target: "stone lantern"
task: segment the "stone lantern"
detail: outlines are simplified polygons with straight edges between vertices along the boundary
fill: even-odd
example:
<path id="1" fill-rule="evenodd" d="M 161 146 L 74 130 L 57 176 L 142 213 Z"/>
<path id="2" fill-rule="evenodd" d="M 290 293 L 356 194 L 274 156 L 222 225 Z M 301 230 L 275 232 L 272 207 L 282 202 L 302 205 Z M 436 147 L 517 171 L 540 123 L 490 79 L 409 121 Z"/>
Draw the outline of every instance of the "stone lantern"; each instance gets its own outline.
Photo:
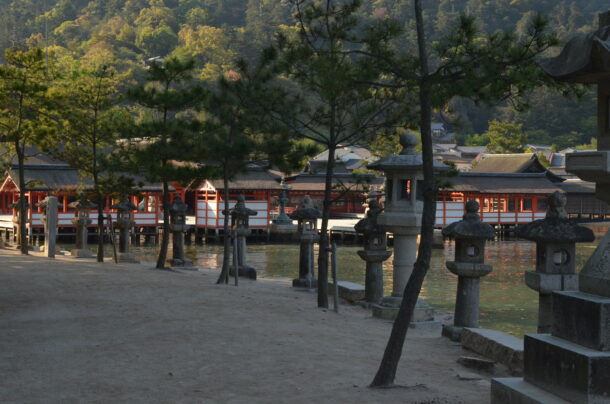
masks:
<path id="1" fill-rule="evenodd" d="M 385 187 L 385 211 L 379 215 L 377 222 L 393 234 L 394 242 L 393 273 L 393 282 L 392 295 L 383 298 L 378 308 L 374 307 L 374 315 L 386 318 L 394 318 L 398 312 L 405 287 L 413 270 L 413 266 L 416 260 L 417 246 L 417 238 L 420 231 L 423 207 L 423 161 L 421 153 L 414 151 L 419 139 L 413 134 L 408 133 L 400 135 L 400 142 L 403 148 L 402 152 L 398 155 L 388 156 L 367 166 L 370 169 L 384 172 L 386 178 Z M 436 171 L 446 169 L 445 165 L 435 160 L 434 165 Z M 421 321 L 417 318 L 420 306 L 415 309 L 414 321 Z M 422 299 L 417 305 L 425 305 Z M 425 312 L 430 311 L 425 307 Z"/>
<path id="2" fill-rule="evenodd" d="M 319 241 L 319 236 L 317 226 L 317 219 L 322 217 L 322 213 L 314 203 L 309 195 L 306 195 L 303 200 L 298 209 L 291 214 L 291 219 L 298 221 L 297 236 L 300 243 L 299 277 L 294 279 L 292 283 L 293 287 L 304 288 L 313 288 L 317 287 L 317 281 L 314 275 L 314 253 L 313 244 Z"/>
<path id="3" fill-rule="evenodd" d="M 359 221 L 355 226 L 356 232 L 364 234 L 364 250 L 357 251 L 358 255 L 366 262 L 365 285 L 365 301 L 369 303 L 378 303 L 383 296 L 383 262 L 391 256 L 391 252 L 387 250 L 387 236 L 385 226 L 378 224 L 378 217 L 384 210 L 374 196 L 368 202 L 368 209 L 365 218 Z"/>
<path id="4" fill-rule="evenodd" d="M 278 238 L 282 239 L 289 239 L 292 234 L 296 231 L 296 227 L 290 217 L 286 214 L 285 209 L 286 205 L 289 200 L 286 191 L 289 186 L 283 185 L 285 188 L 280 194 L 278 199 L 279 205 L 279 215 L 272 221 L 271 230 L 272 235 L 278 235 Z"/>
<path id="5" fill-rule="evenodd" d="M 89 216 L 89 211 L 97 207 L 97 205 L 88 201 L 82 196 L 78 200 L 69 204 L 69 206 L 75 210 L 76 217 L 72 221 L 76 229 L 75 249 L 71 251 L 71 255 L 77 258 L 89 258 L 93 257 L 93 252 L 87 248 L 88 236 L 88 227 L 92 222 Z"/>
<path id="6" fill-rule="evenodd" d="M 480 222 L 479 212 L 479 204 L 473 200 L 466 202 L 466 213 L 461 221 L 450 224 L 442 232 L 443 236 L 452 237 L 455 241 L 455 260 L 446 262 L 446 266 L 450 271 L 458 276 L 458 282 L 453 326 L 443 326 L 443 334 L 454 340 L 459 340 L 463 327 L 478 328 L 479 318 L 480 278 L 492 272 L 492 266 L 484 263 L 485 241 L 494 237 L 494 229 L 488 224 Z"/>
<path id="7" fill-rule="evenodd" d="M 126 197 L 124 200 L 111 206 L 111 208 L 117 210 L 117 219 L 114 224 L 119 230 L 119 252 L 118 257 L 120 262 L 139 263 L 139 262 L 129 250 L 130 246 L 130 232 L 135 223 L 133 219 L 133 211 L 138 208 Z"/>
<path id="8" fill-rule="evenodd" d="M 578 291 L 556 291 L 551 294 L 551 310 L 552 314 L 550 334 L 525 335 L 524 340 L 524 379 L 502 378 L 492 380 L 491 397 L 492 403 L 557 402 L 592 403 L 610 403 L 610 231 L 605 235 L 592 255 L 580 271 Z M 577 36 L 569 41 L 558 56 L 541 62 L 541 67 L 554 79 L 565 82 L 598 84 L 598 151 L 566 154 L 566 171 L 574 174 L 584 180 L 596 183 L 596 197 L 610 204 L 610 11 L 599 15 L 600 28 L 593 33 Z M 571 270 L 573 258 L 571 246 L 566 242 L 572 239 L 578 240 L 583 237 L 571 237 L 567 234 L 547 234 L 551 239 L 547 246 L 541 248 L 537 255 L 542 262 L 536 268 L 563 275 L 563 271 Z M 553 232 L 568 232 L 575 229 L 569 226 L 565 229 L 558 223 Z M 557 214 L 555 220 L 560 220 L 562 214 Z"/>
<path id="9" fill-rule="evenodd" d="M 50 258 L 54 258 L 56 251 L 57 226 L 58 224 L 58 210 L 57 197 L 53 196 L 47 196 L 44 200 L 36 204 L 37 206 L 42 207 L 43 211 L 42 220 L 44 227 L 44 247 L 45 255 Z"/>
<path id="10" fill-rule="evenodd" d="M 233 248 L 237 250 L 237 262 L 234 262 L 230 272 L 233 272 L 237 267 L 238 271 L 238 275 L 250 278 L 256 280 L 257 276 L 256 269 L 247 265 L 246 260 L 246 248 L 247 250 L 246 237 L 250 234 L 249 223 L 249 217 L 257 215 L 257 212 L 246 207 L 244 195 L 240 194 L 234 207 L 228 212 L 231 216 L 231 220 L 234 237 L 234 244 Z"/>
<path id="11" fill-rule="evenodd" d="M 176 194 L 172 203 L 169 208 L 170 216 L 170 229 L 172 233 L 172 259 L 168 261 L 172 267 L 180 267 L 180 269 L 197 269 L 192 267 L 192 261 L 186 258 L 184 246 L 185 242 L 184 233 L 191 227 L 186 224 L 186 213 L 188 206 L 182 200 L 180 195 Z"/>
<path id="12" fill-rule="evenodd" d="M 565 207 L 567 200 L 564 194 L 556 192 L 548 200 L 548 207 L 545 219 L 518 226 L 516 236 L 536 242 L 536 270 L 525 272 L 525 282 L 527 286 L 539 292 L 538 333 L 551 333 L 552 317 L 551 293 L 555 291 L 578 291 L 578 276 L 576 272 L 576 242 L 592 242 L 595 238 L 592 230 L 579 225 L 568 219 Z"/>

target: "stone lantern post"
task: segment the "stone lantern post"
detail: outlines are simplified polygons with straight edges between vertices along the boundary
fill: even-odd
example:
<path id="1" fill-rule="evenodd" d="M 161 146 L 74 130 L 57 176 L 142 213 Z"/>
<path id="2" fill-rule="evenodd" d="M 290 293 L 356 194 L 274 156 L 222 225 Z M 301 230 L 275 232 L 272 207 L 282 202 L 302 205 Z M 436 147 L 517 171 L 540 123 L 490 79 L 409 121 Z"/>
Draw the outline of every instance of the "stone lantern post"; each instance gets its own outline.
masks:
<path id="1" fill-rule="evenodd" d="M 117 219 L 114 224 L 119 230 L 119 253 L 118 257 L 120 262 L 139 263 L 130 251 L 130 232 L 135 223 L 133 219 L 133 211 L 138 208 L 126 197 L 124 200 L 111 206 L 111 208 L 117 210 Z"/>
<path id="2" fill-rule="evenodd" d="M 357 251 L 358 255 L 366 262 L 365 285 L 365 301 L 369 303 L 378 303 L 383 296 L 383 262 L 391 256 L 391 252 L 386 249 L 387 245 L 387 234 L 384 226 L 378 224 L 378 218 L 384 209 L 374 197 L 369 200 L 367 213 L 365 218 L 359 221 L 355 226 L 356 232 L 364 234 L 365 249 Z"/>
<path id="3" fill-rule="evenodd" d="M 556 192 L 548 200 L 548 207 L 545 219 L 532 222 L 518 227 L 516 234 L 519 237 L 536 242 L 536 270 L 525 272 L 525 282 L 527 286 L 539 292 L 538 333 L 550 333 L 552 326 L 552 316 L 551 293 L 555 291 L 578 291 L 578 276 L 576 272 L 576 242 L 592 242 L 595 238 L 592 230 L 579 225 L 568 219 L 565 209 L 566 201 L 566 195 Z"/>
<path id="4" fill-rule="evenodd" d="M 478 328 L 479 318 L 480 278 L 492 272 L 492 266 L 484 263 L 485 241 L 494 237 L 494 229 L 488 224 L 482 223 L 478 214 L 479 204 L 473 200 L 466 202 L 466 213 L 461 221 L 450 224 L 442 232 L 444 236 L 455 238 L 455 261 L 447 261 L 446 266 L 450 271 L 458 276 L 458 282 L 453 326 L 443 326 L 443 334 L 454 340 L 459 340 L 463 327 Z"/>
<path id="5" fill-rule="evenodd" d="M 256 280 L 257 276 L 256 269 L 247 265 L 246 260 L 246 253 L 247 249 L 246 238 L 250 233 L 249 224 L 249 217 L 257 215 L 258 212 L 250 209 L 245 206 L 245 196 L 240 194 L 234 207 L 234 208 L 229 211 L 232 221 L 232 228 L 234 236 L 234 243 L 233 248 L 237 250 L 237 262 L 233 263 L 232 273 L 237 267 L 238 271 L 238 275 L 250 278 Z"/>
<path id="6" fill-rule="evenodd" d="M 83 198 L 69 204 L 69 206 L 75 210 L 76 216 L 72 221 L 76 229 L 75 249 L 71 251 L 71 255 L 77 258 L 89 258 L 93 257 L 93 252 L 87 248 L 88 236 L 88 227 L 92 222 L 89 216 L 89 211 L 97 206 L 97 205 L 88 201 Z"/>
<path id="7" fill-rule="evenodd" d="M 184 233 L 191 227 L 186 224 L 186 213 L 188 206 L 182 200 L 180 195 L 176 194 L 172 203 L 169 208 L 170 214 L 170 229 L 172 233 L 172 259 L 168 260 L 171 266 L 176 267 L 181 267 L 181 269 L 197 269 L 192 267 L 192 261 L 185 257 L 185 242 Z"/>
<path id="8" fill-rule="evenodd" d="M 379 307 L 374 307 L 374 315 L 385 318 L 394 318 L 398 312 L 405 287 L 411 275 L 416 258 L 417 248 L 417 238 L 420 231 L 423 207 L 423 161 L 421 153 L 415 151 L 418 141 L 417 135 L 407 133 L 400 136 L 400 142 L 403 148 L 402 152 L 398 155 L 389 156 L 367 166 L 367 168 L 384 172 L 386 177 L 385 188 L 385 211 L 378 216 L 377 223 L 384 226 L 394 236 L 393 282 L 392 295 L 383 298 Z M 446 168 L 445 164 L 435 161 L 435 169 L 440 170 Z M 422 321 L 417 318 L 418 307 L 415 308 L 414 321 Z"/>
<path id="9" fill-rule="evenodd" d="M 302 288 L 313 288 L 317 287 L 317 281 L 314 275 L 314 251 L 313 246 L 319 239 L 317 224 L 317 219 L 322 217 L 322 212 L 314 204 L 310 196 L 306 195 L 303 200 L 298 209 L 293 212 L 290 217 L 294 220 L 298 221 L 297 237 L 300 243 L 299 273 L 299 277 L 294 279 L 292 283 L 293 287 Z"/>
<path id="10" fill-rule="evenodd" d="M 36 204 L 38 206 L 43 208 L 43 215 L 42 219 L 44 227 L 45 238 L 44 243 L 44 247 L 45 255 L 50 258 L 54 258 L 56 251 L 56 243 L 57 233 L 58 217 L 57 198 L 54 196 L 47 196 L 44 200 Z"/>
<path id="11" fill-rule="evenodd" d="M 491 403 L 560 402 L 589 403 L 610 403 L 610 230 L 580 271 L 578 291 L 556 291 L 551 294 L 552 317 L 550 334 L 525 335 L 524 340 L 524 379 L 502 378 L 492 380 L 491 391 Z M 541 66 L 553 79 L 566 82 L 598 84 L 598 151 L 566 154 L 566 171 L 574 174 L 584 180 L 596 183 L 596 197 L 610 204 L 610 11 L 599 15 L 600 28 L 592 33 L 577 36 L 569 41 L 558 56 L 542 62 Z M 542 269 L 558 271 L 570 270 L 571 248 L 565 241 L 573 238 L 566 234 L 554 234 L 552 245 L 540 249 L 546 253 Z M 555 231 L 565 232 L 562 227 L 556 227 Z"/>

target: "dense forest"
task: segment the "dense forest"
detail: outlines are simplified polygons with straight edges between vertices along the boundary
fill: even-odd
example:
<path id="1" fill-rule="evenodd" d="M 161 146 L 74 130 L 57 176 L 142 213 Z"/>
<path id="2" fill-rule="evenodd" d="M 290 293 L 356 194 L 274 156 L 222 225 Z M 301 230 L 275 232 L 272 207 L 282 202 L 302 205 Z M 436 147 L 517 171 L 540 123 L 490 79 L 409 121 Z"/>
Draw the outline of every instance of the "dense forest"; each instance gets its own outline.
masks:
<path id="1" fill-rule="evenodd" d="M 131 84 L 142 82 L 147 59 L 172 55 L 192 55 L 198 62 L 198 79 L 209 82 L 231 68 L 238 57 L 254 60 L 263 47 L 271 43 L 279 30 L 289 35 L 293 28 L 291 2 L 286 0 L 25 0 L 14 1 L 0 0 L 0 45 L 2 49 L 24 42 L 46 46 L 58 61 L 77 58 L 86 63 L 113 65 L 127 77 Z M 458 143 L 485 144 L 486 138 L 480 135 L 487 130 L 488 122 L 493 119 L 521 124 L 530 143 L 553 144 L 558 148 L 589 143 L 595 132 L 594 92 L 587 93 L 580 102 L 563 98 L 547 90 L 539 90 L 531 95 L 531 108 L 525 112 L 519 112 L 509 105 L 479 106 L 457 99 L 436 117 L 443 120 L 451 130 L 456 132 Z M 460 13 L 476 15 L 482 33 L 501 29 L 514 30 L 517 35 L 525 34 L 527 23 L 533 14 L 540 12 L 549 19 L 553 29 L 562 42 L 574 34 L 590 31 L 597 27 L 597 14 L 609 8 L 606 0 L 438 0 L 425 2 L 424 13 L 431 43 L 438 40 L 456 20 Z M 407 0 L 376 0 L 365 2 L 361 12 L 366 19 L 378 19 L 388 16 L 399 20 L 405 30 L 397 47 L 415 47 L 414 26 L 411 3 Z"/>

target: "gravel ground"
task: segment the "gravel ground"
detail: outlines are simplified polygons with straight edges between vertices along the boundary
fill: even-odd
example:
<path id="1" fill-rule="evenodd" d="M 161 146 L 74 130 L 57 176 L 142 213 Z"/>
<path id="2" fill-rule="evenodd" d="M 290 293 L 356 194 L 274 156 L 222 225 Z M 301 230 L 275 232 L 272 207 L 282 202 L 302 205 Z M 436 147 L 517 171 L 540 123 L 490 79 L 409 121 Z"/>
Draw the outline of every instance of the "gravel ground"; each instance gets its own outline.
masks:
<path id="1" fill-rule="evenodd" d="M 176 272 L 152 270 L 150 265 L 99 263 L 65 257 L 49 259 L 36 255 L 24 256 L 7 249 L 0 251 L 0 401 L 7 403 L 310 403 L 489 403 L 489 375 L 475 373 L 455 363 L 460 355 L 471 355 L 449 340 L 418 330 L 410 330 L 396 380 L 401 387 L 381 390 L 367 388 L 378 367 L 392 323 L 372 318 L 369 312 L 357 306 L 342 306 L 340 314 L 316 308 L 315 294 L 292 289 L 288 280 L 268 279 L 240 280 L 240 286 L 214 284 L 219 271 Z"/>

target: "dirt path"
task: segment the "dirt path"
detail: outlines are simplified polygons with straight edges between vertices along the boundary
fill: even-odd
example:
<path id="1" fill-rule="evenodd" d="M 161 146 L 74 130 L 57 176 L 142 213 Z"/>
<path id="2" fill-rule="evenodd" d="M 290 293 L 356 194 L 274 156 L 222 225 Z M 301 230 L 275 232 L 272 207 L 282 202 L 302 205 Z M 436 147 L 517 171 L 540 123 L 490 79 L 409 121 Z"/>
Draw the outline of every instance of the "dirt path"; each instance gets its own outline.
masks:
<path id="1" fill-rule="evenodd" d="M 36 256 L 23 257 L 12 251 L 0 250 L 0 401 L 14 403 L 113 403 L 118 402 L 141 403 L 365 403 L 388 402 L 419 403 L 487 403 L 489 399 L 489 376 L 476 374 L 457 364 L 456 359 L 464 353 L 460 347 L 440 337 L 431 338 L 416 330 L 409 336 L 397 379 L 406 388 L 375 390 L 367 388 L 377 368 L 390 331 L 391 323 L 372 318 L 368 312 L 358 307 L 344 306 L 340 314 L 315 308 L 315 295 L 292 289 L 287 281 L 273 279 L 241 280 L 239 287 L 214 285 L 218 271 L 182 272 L 156 271 L 142 265 L 118 265 L 61 257 L 51 260 Z"/>

